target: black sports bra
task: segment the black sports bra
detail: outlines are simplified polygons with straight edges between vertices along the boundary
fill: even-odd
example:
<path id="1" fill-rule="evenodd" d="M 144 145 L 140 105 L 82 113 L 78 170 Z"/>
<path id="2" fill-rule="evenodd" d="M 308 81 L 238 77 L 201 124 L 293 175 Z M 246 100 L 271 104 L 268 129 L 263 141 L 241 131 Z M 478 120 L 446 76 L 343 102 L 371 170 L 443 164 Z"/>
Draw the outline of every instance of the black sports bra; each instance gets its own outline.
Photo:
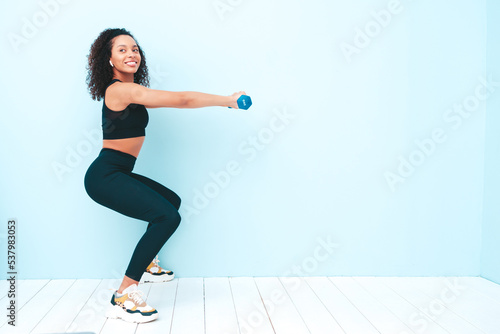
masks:
<path id="1" fill-rule="evenodd" d="M 145 136 L 145 129 L 149 120 L 148 112 L 144 105 L 134 104 L 129 104 L 123 111 L 113 111 L 108 108 L 105 103 L 105 99 L 104 98 L 102 112 L 102 119 L 103 139 L 119 139 Z M 117 81 L 122 82 L 118 79 L 113 79 L 106 89 L 112 84 Z"/>

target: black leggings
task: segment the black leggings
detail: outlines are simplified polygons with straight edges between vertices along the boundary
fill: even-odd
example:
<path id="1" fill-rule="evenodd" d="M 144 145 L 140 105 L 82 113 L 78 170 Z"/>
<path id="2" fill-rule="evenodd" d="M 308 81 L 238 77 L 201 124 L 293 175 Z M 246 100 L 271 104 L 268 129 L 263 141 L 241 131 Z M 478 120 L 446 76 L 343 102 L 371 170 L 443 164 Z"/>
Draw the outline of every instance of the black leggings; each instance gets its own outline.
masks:
<path id="1" fill-rule="evenodd" d="M 162 247 L 179 226 L 181 218 L 178 211 L 182 200 L 173 191 L 150 179 L 132 172 L 136 159 L 135 157 L 126 153 L 103 147 L 99 155 L 86 172 L 84 182 L 87 193 L 95 202 L 127 216 L 149 222 L 146 231 L 136 246 L 126 271 L 125 275 L 139 282 L 143 273 Z"/>

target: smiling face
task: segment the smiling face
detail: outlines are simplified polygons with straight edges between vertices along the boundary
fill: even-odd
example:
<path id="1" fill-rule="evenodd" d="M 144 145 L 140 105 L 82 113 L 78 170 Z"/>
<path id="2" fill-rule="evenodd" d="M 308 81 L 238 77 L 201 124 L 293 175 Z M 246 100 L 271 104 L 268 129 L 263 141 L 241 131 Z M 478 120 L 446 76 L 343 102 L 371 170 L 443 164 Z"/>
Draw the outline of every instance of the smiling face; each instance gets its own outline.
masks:
<path id="1" fill-rule="evenodd" d="M 134 39 L 130 36 L 126 35 L 120 35 L 114 38 L 111 51 L 111 56 L 110 60 L 113 66 L 114 77 L 119 79 L 133 82 L 134 75 L 137 71 L 141 63 L 141 58 L 138 46 Z"/>

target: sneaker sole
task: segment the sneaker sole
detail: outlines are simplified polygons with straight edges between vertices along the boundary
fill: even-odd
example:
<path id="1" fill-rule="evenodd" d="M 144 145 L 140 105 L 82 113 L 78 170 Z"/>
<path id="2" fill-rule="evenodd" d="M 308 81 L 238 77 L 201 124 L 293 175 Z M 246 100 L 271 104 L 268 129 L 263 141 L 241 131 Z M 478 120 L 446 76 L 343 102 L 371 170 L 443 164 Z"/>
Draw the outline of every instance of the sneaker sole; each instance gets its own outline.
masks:
<path id="1" fill-rule="evenodd" d="M 136 323 L 144 323 L 153 321 L 158 318 L 158 313 L 153 314 L 148 316 L 145 316 L 139 313 L 129 313 L 124 310 L 118 305 L 114 305 L 109 308 L 106 313 L 106 317 L 112 319 L 121 319 L 127 322 Z"/>
<path id="2" fill-rule="evenodd" d="M 145 272 L 142 276 L 140 282 L 141 283 L 154 283 L 167 282 L 172 280 L 173 279 L 174 279 L 175 274 L 170 275 L 166 274 L 162 275 L 153 275 L 149 273 Z"/>

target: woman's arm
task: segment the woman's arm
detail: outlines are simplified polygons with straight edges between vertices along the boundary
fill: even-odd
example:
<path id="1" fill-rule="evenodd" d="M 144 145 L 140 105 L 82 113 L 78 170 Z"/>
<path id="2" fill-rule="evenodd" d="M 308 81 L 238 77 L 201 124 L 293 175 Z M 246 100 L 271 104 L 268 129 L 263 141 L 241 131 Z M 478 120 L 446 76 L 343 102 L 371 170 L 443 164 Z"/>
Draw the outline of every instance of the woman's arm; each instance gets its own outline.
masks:
<path id="1" fill-rule="evenodd" d="M 183 93 L 186 100 L 186 104 L 185 104 L 184 108 L 199 108 L 211 106 L 218 106 L 227 107 L 231 106 L 231 96 L 224 96 L 208 94 L 199 92 L 188 91 Z"/>
<path id="2" fill-rule="evenodd" d="M 117 98 L 127 104 L 131 103 L 144 105 L 147 108 L 159 108 L 163 107 L 180 108 L 199 108 L 213 106 L 231 107 L 238 110 L 237 99 L 246 93 L 242 92 L 235 93 L 230 96 L 215 95 L 198 92 L 187 91 L 177 92 L 150 89 L 135 83 L 121 83 L 116 86 L 113 96 L 116 93 Z"/>

